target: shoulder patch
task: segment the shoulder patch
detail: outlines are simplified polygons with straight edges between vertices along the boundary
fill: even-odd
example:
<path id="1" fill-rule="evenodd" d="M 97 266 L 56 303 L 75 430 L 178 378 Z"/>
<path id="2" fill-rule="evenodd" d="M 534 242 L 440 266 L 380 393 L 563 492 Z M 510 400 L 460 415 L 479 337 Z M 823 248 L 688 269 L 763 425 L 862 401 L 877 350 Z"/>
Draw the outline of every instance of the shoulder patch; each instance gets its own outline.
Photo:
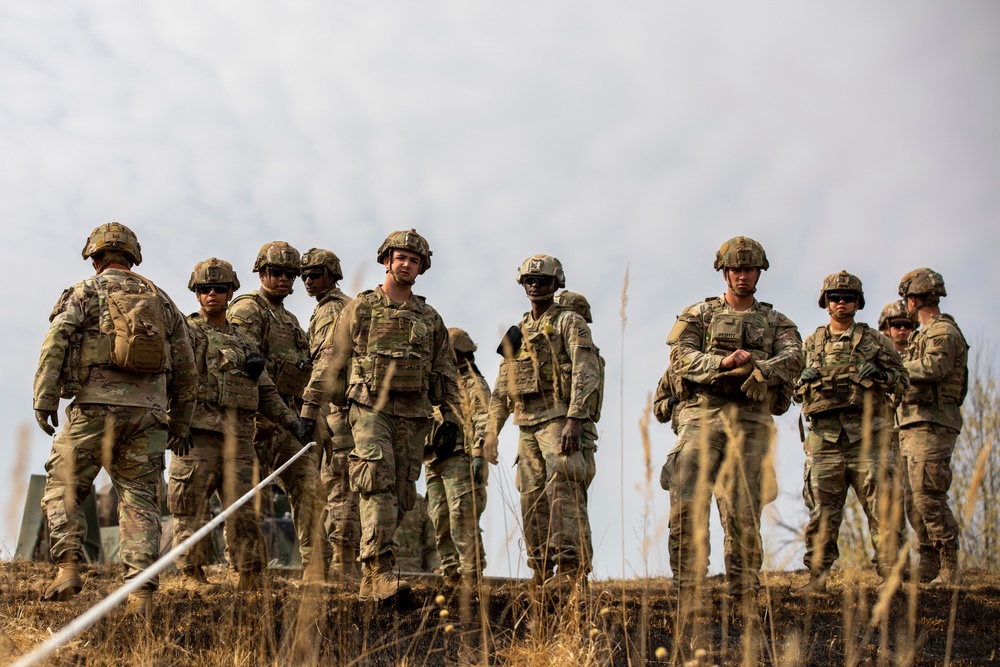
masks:
<path id="1" fill-rule="evenodd" d="M 679 316 L 669 333 L 666 342 L 669 345 L 673 345 L 677 343 L 689 324 L 687 320 L 683 319 L 683 316 Z"/>

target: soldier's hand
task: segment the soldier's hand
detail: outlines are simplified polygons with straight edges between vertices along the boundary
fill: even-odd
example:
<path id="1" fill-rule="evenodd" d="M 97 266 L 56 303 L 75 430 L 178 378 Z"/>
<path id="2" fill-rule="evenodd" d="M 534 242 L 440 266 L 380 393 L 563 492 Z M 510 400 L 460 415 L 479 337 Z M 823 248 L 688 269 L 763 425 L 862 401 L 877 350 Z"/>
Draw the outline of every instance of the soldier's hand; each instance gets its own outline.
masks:
<path id="1" fill-rule="evenodd" d="M 751 361 L 752 357 L 751 353 L 745 350 L 739 349 L 724 357 L 720 363 L 720 367 L 727 370 L 737 368 L 746 364 Z"/>
<path id="2" fill-rule="evenodd" d="M 858 367 L 858 374 L 862 379 L 866 379 L 870 378 L 879 382 L 885 382 L 888 378 L 887 373 L 877 365 L 870 362 L 862 362 Z"/>
<path id="3" fill-rule="evenodd" d="M 55 427 L 59 427 L 57 411 L 49 410 L 41 410 L 37 409 L 34 411 L 36 420 L 40 428 L 49 436 L 53 436 L 55 432 Z"/>
<path id="4" fill-rule="evenodd" d="M 672 394 L 667 401 L 667 405 L 668 417 L 671 416 L 674 409 L 680 402 L 680 398 L 678 394 Z"/>
<path id="5" fill-rule="evenodd" d="M 767 396 L 767 383 L 762 373 L 759 368 L 755 368 L 753 372 L 742 385 L 741 389 L 750 400 L 763 401 Z"/>
<path id="6" fill-rule="evenodd" d="M 799 379 L 800 383 L 809 383 L 820 379 L 821 375 L 820 371 L 814 367 L 805 367 L 801 373 Z"/>
<path id="7" fill-rule="evenodd" d="M 445 421 L 437 429 L 434 438 L 434 449 L 436 454 L 439 459 L 443 459 L 448 457 L 454 452 L 458 442 L 459 426 L 453 422 Z"/>
<path id="8" fill-rule="evenodd" d="M 561 434 L 560 443 L 560 454 L 566 456 L 570 455 L 580 450 L 581 444 L 582 421 L 578 419 L 568 418 Z"/>
<path id="9" fill-rule="evenodd" d="M 497 435 L 493 434 L 487 434 L 484 439 L 483 446 L 482 445 L 483 457 L 491 464 L 496 465 L 498 462 L 498 448 L 499 444 Z"/>
<path id="10" fill-rule="evenodd" d="M 171 451 L 176 456 L 182 457 L 187 455 L 192 447 L 193 441 L 191 434 L 189 434 L 183 437 L 173 434 L 168 434 L 167 449 Z"/>
<path id="11" fill-rule="evenodd" d="M 481 456 L 472 457 L 471 466 L 471 472 L 473 481 L 476 486 L 480 486 L 485 483 L 486 471 L 486 460 Z"/>
<path id="12" fill-rule="evenodd" d="M 289 430 L 300 444 L 305 445 L 313 440 L 316 424 L 316 420 L 308 418 L 302 418 L 295 421 L 290 425 Z"/>
<path id="13" fill-rule="evenodd" d="M 250 378 L 256 381 L 262 374 L 265 369 L 266 363 L 266 359 L 262 354 L 254 352 L 247 356 L 245 364 L 245 371 Z"/>

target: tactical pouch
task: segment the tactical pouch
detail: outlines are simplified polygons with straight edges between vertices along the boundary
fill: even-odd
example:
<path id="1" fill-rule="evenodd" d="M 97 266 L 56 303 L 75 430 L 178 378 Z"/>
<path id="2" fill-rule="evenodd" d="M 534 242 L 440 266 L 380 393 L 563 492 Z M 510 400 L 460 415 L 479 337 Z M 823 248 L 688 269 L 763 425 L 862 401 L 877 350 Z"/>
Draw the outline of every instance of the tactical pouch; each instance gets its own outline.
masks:
<path id="1" fill-rule="evenodd" d="M 166 331 L 162 304 L 154 287 L 136 275 L 139 280 L 138 284 L 130 281 L 118 283 L 106 280 L 100 283 L 104 289 L 104 305 L 110 326 L 104 330 L 108 340 L 109 357 L 112 365 L 129 372 L 148 374 L 159 373 L 167 370 Z"/>
<path id="2" fill-rule="evenodd" d="M 791 404 L 793 391 L 790 383 L 784 383 L 769 388 L 768 397 L 770 414 L 777 416 L 785 414 L 788 410 Z"/>
<path id="3" fill-rule="evenodd" d="M 279 360 L 273 381 L 275 386 L 279 393 L 290 396 L 300 396 L 308 383 L 311 376 L 311 367 L 305 364 L 303 368 L 299 368 L 299 365 L 288 360 Z"/>
<path id="4" fill-rule="evenodd" d="M 238 410 L 256 411 L 258 404 L 258 394 L 257 383 L 242 374 L 234 372 L 226 372 L 221 374 L 221 382 L 219 388 L 218 406 L 226 408 L 234 408 Z"/>
<path id="5" fill-rule="evenodd" d="M 377 393 L 387 389 L 401 392 L 418 391 L 427 389 L 424 383 L 426 376 L 430 374 L 426 372 L 424 359 L 412 357 L 391 357 L 384 355 L 375 355 L 371 365 L 372 373 L 371 385 Z M 392 371 L 390 376 L 390 366 Z"/>
<path id="6" fill-rule="evenodd" d="M 530 355 L 524 354 L 518 358 L 509 362 L 508 369 L 513 369 L 513 390 L 518 395 L 527 395 L 540 393 L 542 389 L 539 380 L 539 372 L 536 372 L 534 361 Z"/>
<path id="7" fill-rule="evenodd" d="M 60 373 L 58 384 L 60 391 L 60 397 L 66 399 L 72 399 L 82 390 L 82 344 L 83 336 L 78 332 L 72 334 L 69 339 L 69 344 Z"/>
<path id="8" fill-rule="evenodd" d="M 444 380 L 441 374 L 433 371 L 430 375 L 428 397 L 431 403 L 437 405 L 443 402 L 445 397 L 445 393 Z"/>
<path id="9" fill-rule="evenodd" d="M 934 383 L 920 382 L 914 382 L 909 385 L 904 395 L 903 402 L 907 404 L 916 405 L 924 405 L 937 404 L 937 394 Z"/>
<path id="10" fill-rule="evenodd" d="M 712 349 L 731 352 L 741 348 L 743 341 L 744 318 L 721 313 L 716 313 L 713 318 L 710 325 L 710 336 Z"/>

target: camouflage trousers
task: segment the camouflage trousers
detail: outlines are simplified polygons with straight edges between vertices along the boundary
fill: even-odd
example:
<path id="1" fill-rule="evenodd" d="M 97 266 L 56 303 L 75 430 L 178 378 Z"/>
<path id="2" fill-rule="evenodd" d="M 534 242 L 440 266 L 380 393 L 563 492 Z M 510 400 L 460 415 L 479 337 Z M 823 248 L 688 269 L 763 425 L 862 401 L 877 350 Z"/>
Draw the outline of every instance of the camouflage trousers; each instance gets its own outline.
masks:
<path id="1" fill-rule="evenodd" d="M 323 512 L 323 519 L 326 534 L 331 545 L 335 545 L 357 549 L 360 543 L 361 529 L 359 506 L 359 495 L 351 489 L 349 457 L 351 450 L 328 450 L 324 456 L 324 461 L 321 471 L 321 478 L 327 493 L 326 503 Z"/>
<path id="2" fill-rule="evenodd" d="M 589 488 L 596 475 L 596 457 L 598 432 L 595 424 L 591 421 L 586 421 L 583 426 L 581 433 L 581 449 L 584 459 L 586 473 L 584 479 L 585 505 L 589 507 Z M 590 525 L 588 520 L 585 530 L 584 538 L 587 546 L 587 552 L 593 555 L 592 534 Z"/>
<path id="3" fill-rule="evenodd" d="M 563 571 L 581 570 L 589 573 L 592 563 L 592 553 L 590 549 L 590 526 L 587 505 L 588 465 L 582 450 L 566 456 L 559 453 L 561 434 L 566 423 L 566 418 L 559 418 L 536 425 L 520 427 L 515 485 L 520 494 L 521 514 L 529 567 L 538 574 L 548 574 L 556 564 Z"/>
<path id="4" fill-rule="evenodd" d="M 486 564 L 482 545 L 479 519 L 484 508 L 480 503 L 484 495 L 478 492 L 484 487 L 475 487 L 472 477 L 469 458 L 462 452 L 426 465 L 426 489 L 428 512 L 435 528 L 436 548 L 440 558 L 442 573 L 446 575 L 459 574 L 477 574 L 482 572 Z"/>
<path id="5" fill-rule="evenodd" d="M 839 556 L 838 538 L 849 489 L 853 488 L 866 516 L 875 553 L 879 554 L 880 537 L 878 514 L 878 453 L 874 447 L 863 453 L 861 441 L 852 443 L 842 429 L 836 443 L 828 442 L 815 432 L 810 432 L 805 443 L 806 455 L 803 495 L 810 516 L 805 531 L 805 566 L 813 572 L 822 572 L 830 569 Z M 874 440 L 881 439 L 877 433 Z"/>
<path id="6" fill-rule="evenodd" d="M 47 476 L 41 505 L 47 519 L 51 540 L 50 556 L 58 564 L 83 561 L 83 545 L 87 526 L 81 503 L 91 492 L 92 484 L 102 467 L 106 469 L 119 495 L 120 557 L 125 569 L 125 581 L 135 577 L 158 558 L 161 527 L 158 493 L 162 479 L 167 432 L 165 415 L 140 407 L 72 403 L 67 410 L 67 423 L 55 436 L 50 456 L 45 465 Z M 149 586 L 155 588 L 157 583 L 155 578 Z"/>
<path id="7" fill-rule="evenodd" d="M 308 568 L 314 555 L 324 563 L 328 549 L 323 529 L 322 516 L 325 495 L 319 473 L 319 453 L 314 446 L 277 477 L 278 484 L 288 497 L 295 529 L 300 545 L 300 554 L 303 568 Z M 273 425 L 269 428 L 256 428 L 254 436 L 254 447 L 259 464 L 261 478 L 266 477 L 300 450 L 302 446 L 289 431 L 280 426 Z"/>
<path id="8" fill-rule="evenodd" d="M 959 432 L 944 426 L 923 422 L 904 426 L 900 430 L 900 443 L 905 469 L 903 490 L 907 517 L 915 532 L 921 554 L 938 551 L 945 548 L 958 548 L 960 527 L 949 505 L 948 494 L 952 481 L 951 459 Z"/>
<path id="9" fill-rule="evenodd" d="M 669 535 L 668 544 L 671 567 L 675 581 L 681 587 L 696 586 L 707 575 L 710 546 L 708 521 L 711 500 L 714 493 L 725 535 L 724 554 L 730 593 L 741 594 L 759 588 L 759 573 L 762 563 L 762 543 L 760 533 L 762 470 L 764 459 L 769 449 L 772 427 L 766 424 L 739 422 L 736 427 L 744 432 L 742 447 L 731 447 L 726 433 L 690 424 L 680 425 L 678 441 L 663 465 L 660 482 L 670 493 Z M 699 483 L 703 457 L 705 462 L 704 482 Z"/>
<path id="10" fill-rule="evenodd" d="M 193 447 L 184 457 L 173 456 L 169 470 L 168 505 L 174 516 L 174 547 L 189 537 L 210 519 L 210 499 L 217 491 L 225 508 L 252 488 L 256 458 L 250 439 L 234 439 L 232 452 L 226 455 L 225 434 L 192 427 Z M 260 518 L 255 511 L 253 502 L 247 502 L 225 521 L 226 558 L 238 572 L 262 570 L 268 562 Z M 203 539 L 175 561 L 179 569 L 208 564 L 209 539 Z"/>
<path id="11" fill-rule="evenodd" d="M 350 457 L 350 472 L 351 488 L 360 495 L 359 505 L 362 529 L 359 558 L 364 562 L 380 561 L 393 565 L 398 545 L 395 537 L 396 529 L 405 512 L 413 508 L 416 497 L 416 481 L 419 477 L 422 465 L 423 446 L 431 426 L 431 419 L 401 417 L 378 412 L 370 407 L 352 402 L 349 413 L 355 445 Z"/>

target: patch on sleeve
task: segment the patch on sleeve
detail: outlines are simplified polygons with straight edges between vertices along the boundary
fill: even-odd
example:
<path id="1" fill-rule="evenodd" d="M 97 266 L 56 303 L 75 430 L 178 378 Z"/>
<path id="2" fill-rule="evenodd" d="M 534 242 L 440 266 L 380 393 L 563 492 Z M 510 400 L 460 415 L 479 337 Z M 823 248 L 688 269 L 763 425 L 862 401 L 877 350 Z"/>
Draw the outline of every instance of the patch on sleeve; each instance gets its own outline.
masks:
<path id="1" fill-rule="evenodd" d="M 667 342 L 668 345 L 673 345 L 677 343 L 690 323 L 677 317 L 677 320 L 668 335 Z"/>

